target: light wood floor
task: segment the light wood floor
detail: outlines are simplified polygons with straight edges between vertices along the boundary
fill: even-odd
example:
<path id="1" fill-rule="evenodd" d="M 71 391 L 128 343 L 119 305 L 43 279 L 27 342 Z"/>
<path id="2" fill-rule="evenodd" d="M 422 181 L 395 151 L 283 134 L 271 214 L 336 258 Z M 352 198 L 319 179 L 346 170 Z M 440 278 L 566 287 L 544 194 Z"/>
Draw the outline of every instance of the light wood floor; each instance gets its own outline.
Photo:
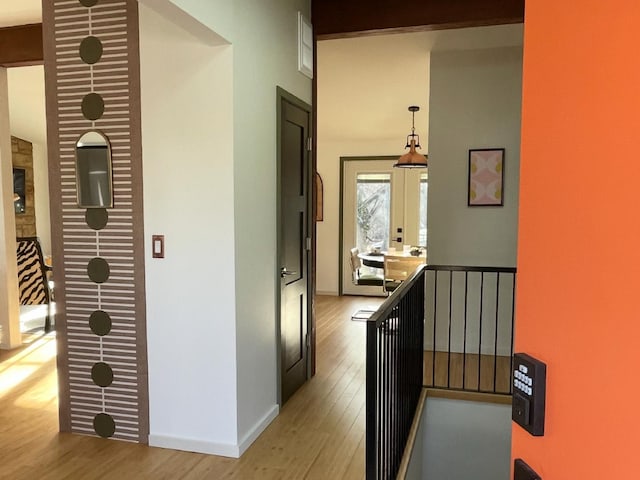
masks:
<path id="1" fill-rule="evenodd" d="M 502 394 L 509 394 L 511 381 L 511 356 L 495 356 L 495 363 L 493 355 L 480 355 L 480 365 L 478 365 L 479 354 L 469 354 L 440 352 L 424 351 L 424 385 L 430 387 L 443 388 L 462 389 L 464 380 L 464 389 L 471 391 L 477 390 Z M 478 378 L 480 378 L 480 387 L 478 390 Z M 433 382 L 434 370 L 435 372 L 435 383 Z M 435 359 L 435 371 L 433 367 Z"/>
<path id="2" fill-rule="evenodd" d="M 350 321 L 351 314 L 358 309 L 377 306 L 382 300 L 376 298 L 319 296 L 317 300 L 317 373 L 283 408 L 280 414 L 240 460 L 161 449 L 126 443 L 76 435 L 58 433 L 55 358 L 55 339 L 51 336 L 45 337 L 5 359 L 0 365 L 0 478 L 13 480 L 102 479 L 128 480 L 133 479 L 362 479 L 364 475 L 364 390 L 365 324 Z"/>

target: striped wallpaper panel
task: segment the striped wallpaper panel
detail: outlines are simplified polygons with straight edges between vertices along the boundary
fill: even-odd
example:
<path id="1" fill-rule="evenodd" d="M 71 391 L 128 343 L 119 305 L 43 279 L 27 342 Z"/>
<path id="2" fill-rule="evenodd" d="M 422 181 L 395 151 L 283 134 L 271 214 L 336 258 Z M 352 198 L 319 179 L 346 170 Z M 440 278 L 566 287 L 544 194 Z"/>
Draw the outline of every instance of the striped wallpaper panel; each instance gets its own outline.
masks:
<path id="1" fill-rule="evenodd" d="M 146 329 L 144 309 L 144 265 L 142 219 L 140 109 L 137 1 L 133 0 L 55 0 L 43 9 L 51 182 L 54 264 L 58 310 L 56 320 L 60 349 L 58 362 L 62 388 L 60 400 L 61 429 L 78 433 L 146 443 L 148 435 L 148 398 L 146 368 Z M 111 147 L 113 176 L 113 208 L 107 208 L 108 220 L 104 228 L 95 231 L 87 224 L 87 210 L 78 207 L 76 183 L 76 141 L 89 130 L 97 130 L 107 138 Z M 86 117 L 82 109 L 83 99 L 89 93 L 97 93 L 104 100 L 104 112 L 94 121 Z M 80 43 L 89 36 L 97 37 L 103 52 L 96 63 L 87 63 L 80 55 Z M 88 276 L 88 265 L 94 258 L 102 258 L 108 265 L 108 279 L 100 284 Z M 109 333 L 93 331 L 91 321 L 95 312 L 106 312 L 110 321 Z"/>

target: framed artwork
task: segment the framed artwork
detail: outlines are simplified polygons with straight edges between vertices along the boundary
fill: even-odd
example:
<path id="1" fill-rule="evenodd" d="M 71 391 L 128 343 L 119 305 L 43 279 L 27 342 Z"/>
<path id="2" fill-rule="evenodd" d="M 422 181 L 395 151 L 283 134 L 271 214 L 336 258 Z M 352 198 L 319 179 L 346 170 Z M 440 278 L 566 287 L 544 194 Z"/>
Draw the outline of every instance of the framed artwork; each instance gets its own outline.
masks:
<path id="1" fill-rule="evenodd" d="M 505 148 L 492 148 L 490 149 L 475 149 L 469 150 L 468 200 L 468 206 L 503 206 L 504 195 L 504 164 Z"/>

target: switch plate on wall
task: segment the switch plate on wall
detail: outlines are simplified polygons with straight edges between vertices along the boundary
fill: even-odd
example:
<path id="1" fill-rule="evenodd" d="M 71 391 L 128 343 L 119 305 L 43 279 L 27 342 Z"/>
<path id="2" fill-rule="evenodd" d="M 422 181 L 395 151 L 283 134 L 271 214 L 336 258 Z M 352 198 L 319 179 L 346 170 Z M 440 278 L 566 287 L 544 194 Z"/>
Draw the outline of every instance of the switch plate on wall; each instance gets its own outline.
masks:
<path id="1" fill-rule="evenodd" d="M 152 235 L 152 258 L 164 258 L 164 235 Z"/>

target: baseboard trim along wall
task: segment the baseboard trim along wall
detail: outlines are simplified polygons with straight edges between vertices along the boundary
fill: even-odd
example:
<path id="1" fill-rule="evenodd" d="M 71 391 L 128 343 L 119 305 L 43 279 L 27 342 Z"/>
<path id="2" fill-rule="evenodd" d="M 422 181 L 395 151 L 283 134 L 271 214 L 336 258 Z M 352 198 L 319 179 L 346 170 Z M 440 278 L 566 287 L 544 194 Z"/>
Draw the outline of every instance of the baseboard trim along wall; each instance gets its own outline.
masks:
<path id="1" fill-rule="evenodd" d="M 338 292 L 336 291 L 316 291 L 317 296 L 318 295 L 329 296 L 338 296 Z"/>
<path id="2" fill-rule="evenodd" d="M 179 437 L 169 435 L 153 434 L 149 434 L 149 446 L 199 453 L 223 456 L 234 458 L 239 458 L 239 450 L 238 445 L 213 442 L 204 440 Z"/>
<path id="3" fill-rule="evenodd" d="M 168 435 L 154 434 L 149 434 L 149 446 L 185 451 L 229 457 L 234 458 L 239 458 L 277 416 L 279 412 L 279 405 L 273 405 L 264 417 L 246 434 L 238 445 L 222 443 L 212 442 L 204 440 L 187 438 Z"/>
<path id="4" fill-rule="evenodd" d="M 263 417 L 242 439 L 239 444 L 239 456 L 243 454 L 249 447 L 279 414 L 279 406 L 274 404 Z"/>

